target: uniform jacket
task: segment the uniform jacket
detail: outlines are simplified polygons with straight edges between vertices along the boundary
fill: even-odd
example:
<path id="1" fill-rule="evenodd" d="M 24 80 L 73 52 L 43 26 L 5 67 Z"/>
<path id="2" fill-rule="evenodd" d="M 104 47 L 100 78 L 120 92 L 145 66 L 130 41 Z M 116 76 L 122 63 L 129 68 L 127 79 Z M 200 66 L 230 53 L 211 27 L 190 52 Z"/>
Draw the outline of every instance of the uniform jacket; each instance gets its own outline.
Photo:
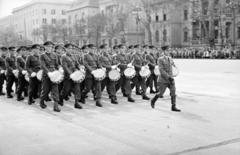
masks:
<path id="1" fill-rule="evenodd" d="M 9 56 L 7 57 L 6 57 L 5 61 L 7 72 L 7 74 L 12 75 L 13 75 L 12 71 L 16 69 L 16 57 L 14 56 Z"/>
<path id="2" fill-rule="evenodd" d="M 137 73 L 138 74 L 141 69 L 141 67 L 147 64 L 147 62 L 145 56 L 146 55 L 136 53 L 136 54 L 133 55 L 133 61 L 134 59 L 133 64 Z"/>
<path id="3" fill-rule="evenodd" d="M 97 55 L 96 55 L 93 53 L 89 53 L 85 55 L 84 56 L 84 61 L 83 59 L 84 65 L 86 68 L 86 78 L 88 78 L 92 77 L 92 76 L 91 72 L 99 68 L 101 68 L 101 65 L 99 63 Z"/>
<path id="4" fill-rule="evenodd" d="M 163 56 L 158 59 L 158 63 L 161 75 L 159 78 L 159 82 L 162 83 L 170 83 L 169 78 L 172 77 L 172 68 L 173 62 L 170 57 L 166 56 Z"/>
<path id="5" fill-rule="evenodd" d="M 31 55 L 30 54 L 27 58 L 26 63 L 26 69 L 30 75 L 34 72 L 36 73 L 41 69 L 40 60 L 39 56 Z"/>
<path id="6" fill-rule="evenodd" d="M 125 69 L 126 69 L 128 64 L 130 63 L 130 59 L 128 55 L 124 54 L 118 54 L 116 57 L 116 62 L 120 63 L 119 67 L 122 73 Z"/>
<path id="7" fill-rule="evenodd" d="M 6 58 L 0 57 L 0 72 L 2 70 L 6 70 L 5 59 Z"/>
<path id="8" fill-rule="evenodd" d="M 52 72 L 58 69 L 59 64 L 58 62 L 58 58 L 56 54 L 52 53 L 45 53 L 41 55 L 40 58 L 41 68 L 43 69 L 44 73 L 44 75 L 47 75 L 48 72 Z"/>
<path id="9" fill-rule="evenodd" d="M 64 70 L 65 76 L 69 77 L 69 75 L 73 73 L 75 70 L 76 72 L 76 67 L 75 62 L 72 58 L 71 55 L 67 54 L 65 54 L 61 56 L 61 63 Z"/>
<path id="10" fill-rule="evenodd" d="M 25 69 L 25 61 L 23 57 L 19 56 L 16 58 L 16 63 L 17 69 L 18 69 L 20 73 Z"/>

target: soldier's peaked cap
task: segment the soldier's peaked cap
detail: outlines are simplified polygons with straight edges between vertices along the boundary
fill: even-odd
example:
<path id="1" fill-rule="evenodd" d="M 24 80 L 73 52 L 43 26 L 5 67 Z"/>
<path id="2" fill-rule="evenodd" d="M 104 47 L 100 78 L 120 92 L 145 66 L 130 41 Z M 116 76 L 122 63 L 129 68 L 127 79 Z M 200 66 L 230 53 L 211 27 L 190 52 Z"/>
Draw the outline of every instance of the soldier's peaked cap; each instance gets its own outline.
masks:
<path id="1" fill-rule="evenodd" d="M 54 45 L 54 43 L 50 41 L 47 41 L 42 45 L 46 46 L 50 45 Z"/>
<path id="2" fill-rule="evenodd" d="M 167 50 L 169 46 L 165 45 L 167 46 L 163 46 L 161 47 L 163 51 Z"/>
<path id="3" fill-rule="evenodd" d="M 0 49 L 3 51 L 7 51 L 9 49 L 6 47 L 1 47 Z"/>
<path id="4" fill-rule="evenodd" d="M 103 44 L 99 46 L 99 49 L 103 49 L 106 48 L 107 44 Z"/>
<path id="5" fill-rule="evenodd" d="M 42 47 L 38 44 L 33 44 L 31 47 L 31 49 L 36 49 Z"/>

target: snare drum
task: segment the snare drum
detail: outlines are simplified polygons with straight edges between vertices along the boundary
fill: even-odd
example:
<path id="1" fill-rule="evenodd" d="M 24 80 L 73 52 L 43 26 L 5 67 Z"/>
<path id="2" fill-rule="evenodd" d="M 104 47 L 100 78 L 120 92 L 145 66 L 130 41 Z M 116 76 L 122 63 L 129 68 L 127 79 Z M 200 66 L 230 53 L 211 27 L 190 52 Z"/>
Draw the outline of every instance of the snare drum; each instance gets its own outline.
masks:
<path id="1" fill-rule="evenodd" d="M 148 67 L 144 66 L 143 66 L 140 71 L 139 73 L 142 78 L 148 78 L 151 74 L 151 72 Z"/>
<path id="2" fill-rule="evenodd" d="M 134 68 L 132 67 L 128 67 L 128 68 L 124 70 L 124 73 L 125 77 L 131 79 L 135 77 L 136 76 L 136 72 Z"/>
<path id="3" fill-rule="evenodd" d="M 119 71 L 115 69 L 112 70 L 108 72 L 110 73 L 108 75 L 110 80 L 115 82 L 119 80 L 121 77 L 121 75 Z"/>
<path id="4" fill-rule="evenodd" d="M 61 71 L 57 70 L 56 71 L 50 72 L 48 75 L 51 81 L 54 83 L 58 84 L 62 82 L 64 78 L 64 75 Z"/>
<path id="5" fill-rule="evenodd" d="M 70 75 L 70 77 L 73 81 L 77 83 L 81 83 L 85 78 L 86 75 L 85 72 L 81 71 L 82 70 L 78 70 L 74 72 Z"/>
<path id="6" fill-rule="evenodd" d="M 102 69 L 97 69 L 92 72 L 92 73 L 94 77 L 97 81 L 101 81 L 105 79 L 106 75 L 106 70 Z"/>

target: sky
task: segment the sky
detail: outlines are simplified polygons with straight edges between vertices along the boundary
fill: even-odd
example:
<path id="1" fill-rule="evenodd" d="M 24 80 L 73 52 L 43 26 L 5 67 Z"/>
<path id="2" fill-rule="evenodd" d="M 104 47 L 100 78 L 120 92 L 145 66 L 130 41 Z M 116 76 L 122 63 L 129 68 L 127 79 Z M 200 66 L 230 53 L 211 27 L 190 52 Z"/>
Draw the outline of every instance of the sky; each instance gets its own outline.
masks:
<path id="1" fill-rule="evenodd" d="M 31 1 L 32 0 L 0 0 L 0 17 L 3 17 L 11 14 L 13 8 L 15 8 L 25 4 Z"/>
<path id="2" fill-rule="evenodd" d="M 5 16 L 10 15 L 14 7 L 15 8 L 21 6 L 31 1 L 32 0 L 0 0 L 0 18 Z M 68 1 L 73 1 L 71 0 L 65 0 Z"/>

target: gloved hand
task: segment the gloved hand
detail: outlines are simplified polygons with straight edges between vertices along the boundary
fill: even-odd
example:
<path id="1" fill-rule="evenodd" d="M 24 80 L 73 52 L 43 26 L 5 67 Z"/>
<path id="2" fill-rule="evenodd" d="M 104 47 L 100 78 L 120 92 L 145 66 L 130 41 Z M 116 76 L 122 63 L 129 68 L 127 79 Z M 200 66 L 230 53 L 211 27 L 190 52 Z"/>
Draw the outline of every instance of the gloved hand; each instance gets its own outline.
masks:
<path id="1" fill-rule="evenodd" d="M 36 77 L 36 73 L 34 72 L 32 72 L 31 77 Z"/>
<path id="2" fill-rule="evenodd" d="M 24 70 L 22 72 L 23 75 L 27 74 L 27 72 L 28 71 Z"/>
<path id="3" fill-rule="evenodd" d="M 95 70 L 91 71 L 91 74 L 94 75 L 95 71 L 93 71 Z"/>
<path id="4" fill-rule="evenodd" d="M 116 69 L 119 73 L 120 72 L 120 68 L 117 67 Z"/>
<path id="5" fill-rule="evenodd" d="M 110 69 L 114 69 L 113 70 L 118 68 L 116 67 L 118 66 L 114 65 L 110 67 L 112 68 Z"/>
<path id="6" fill-rule="evenodd" d="M 59 67 L 59 71 L 62 73 L 64 73 L 64 71 L 62 67 Z"/>
<path id="7" fill-rule="evenodd" d="M 170 84 L 171 83 L 173 83 L 174 79 L 173 77 L 169 77 Z"/>
<path id="8" fill-rule="evenodd" d="M 126 66 L 128 67 L 133 67 L 131 63 Z"/>
<path id="9" fill-rule="evenodd" d="M 5 70 L 1 70 L 1 74 L 4 74 L 5 72 Z"/>
<path id="10" fill-rule="evenodd" d="M 49 72 L 47 73 L 49 78 L 50 77 L 52 76 L 52 72 Z"/>

